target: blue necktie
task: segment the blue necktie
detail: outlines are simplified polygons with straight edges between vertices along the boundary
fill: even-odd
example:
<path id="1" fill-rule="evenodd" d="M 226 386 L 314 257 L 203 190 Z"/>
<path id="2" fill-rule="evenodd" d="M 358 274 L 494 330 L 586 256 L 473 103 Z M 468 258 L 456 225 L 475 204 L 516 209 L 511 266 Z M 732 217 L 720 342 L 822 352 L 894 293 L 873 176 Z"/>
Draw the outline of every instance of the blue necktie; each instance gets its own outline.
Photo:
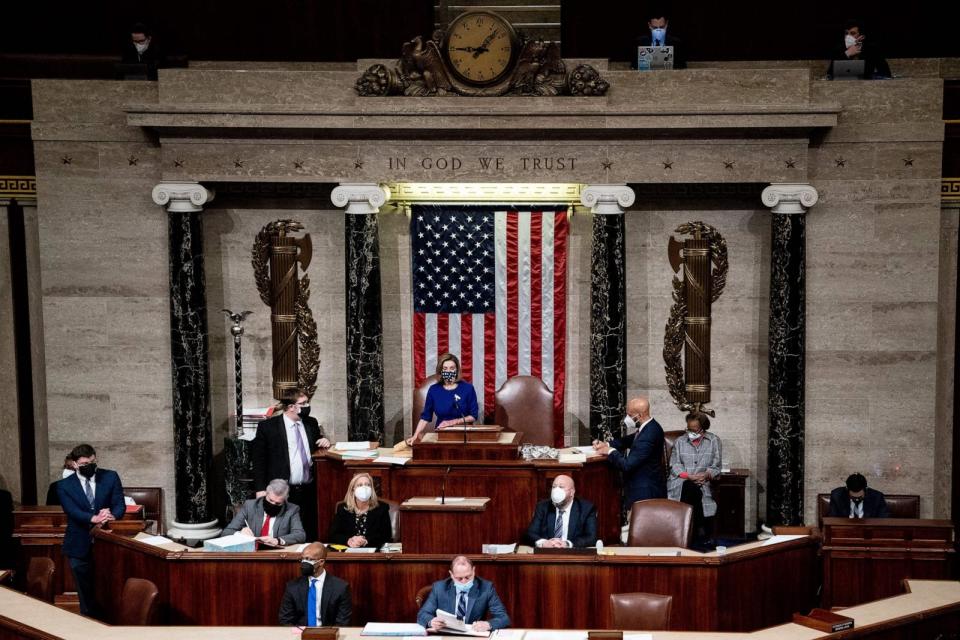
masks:
<path id="1" fill-rule="evenodd" d="M 457 618 L 465 621 L 466 615 L 466 607 L 467 593 L 458 593 L 458 601 L 457 610 L 456 614 Z"/>
<path id="2" fill-rule="evenodd" d="M 94 508 L 95 502 L 95 498 L 94 493 L 90 484 L 89 480 L 84 480 L 85 490 L 85 494 L 88 500 L 91 509 Z"/>
<path id="3" fill-rule="evenodd" d="M 316 590 L 315 586 L 316 582 L 316 578 L 310 578 L 308 584 L 307 617 L 308 626 L 313 627 L 317 626 L 316 605 Z"/>
<path id="4" fill-rule="evenodd" d="M 556 522 L 554 534 L 553 538 L 563 538 L 563 518 L 564 510 L 559 508 L 556 518 Z"/>

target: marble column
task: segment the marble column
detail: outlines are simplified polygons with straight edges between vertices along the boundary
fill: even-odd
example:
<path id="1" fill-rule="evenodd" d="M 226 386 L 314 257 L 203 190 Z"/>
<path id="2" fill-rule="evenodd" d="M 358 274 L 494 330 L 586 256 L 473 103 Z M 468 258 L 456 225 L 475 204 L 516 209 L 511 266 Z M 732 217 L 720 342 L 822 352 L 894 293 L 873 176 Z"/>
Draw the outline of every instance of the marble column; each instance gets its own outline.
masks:
<path id="1" fill-rule="evenodd" d="M 818 201 L 818 192 L 808 184 L 772 184 L 762 191 L 761 200 L 773 212 L 768 340 L 769 344 L 767 479 L 767 525 L 798 525 L 803 523 L 804 465 L 805 301 L 805 212 Z"/>
<path id="2" fill-rule="evenodd" d="M 350 440 L 382 441 L 384 420 L 384 374 L 382 340 L 381 273 L 378 225 L 379 210 L 390 197 L 389 189 L 376 184 L 342 184 L 334 189 L 331 196 L 334 206 L 345 207 L 346 347 L 348 409 L 348 435 Z"/>
<path id="3" fill-rule="evenodd" d="M 626 329 L 627 323 L 625 266 L 624 209 L 634 203 L 635 195 L 632 189 L 625 185 L 589 185 L 581 193 L 581 202 L 590 208 L 593 215 L 591 270 L 590 427 L 591 438 L 604 440 L 619 434 L 626 401 Z"/>
<path id="4" fill-rule="evenodd" d="M 175 462 L 175 522 L 168 532 L 172 537 L 199 540 L 216 537 L 220 532 L 215 518 L 211 518 L 208 482 L 212 463 L 212 434 L 210 404 L 210 379 L 201 212 L 204 204 L 213 199 L 213 192 L 196 183 L 162 182 L 153 189 L 152 196 L 155 203 L 167 207 L 170 281 L 170 310 Z"/>

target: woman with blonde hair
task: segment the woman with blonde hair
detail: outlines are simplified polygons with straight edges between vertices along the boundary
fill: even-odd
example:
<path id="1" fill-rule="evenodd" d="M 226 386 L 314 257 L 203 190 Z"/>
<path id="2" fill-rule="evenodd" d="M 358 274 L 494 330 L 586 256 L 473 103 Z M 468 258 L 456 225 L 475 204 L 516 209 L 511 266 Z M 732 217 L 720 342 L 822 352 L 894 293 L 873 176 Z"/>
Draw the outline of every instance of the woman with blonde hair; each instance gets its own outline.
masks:
<path id="1" fill-rule="evenodd" d="M 378 500 L 371 475 L 367 473 L 357 473 L 350 481 L 343 501 L 338 506 L 326 540 L 330 543 L 344 545 L 352 548 L 363 547 L 379 548 L 391 540 L 392 536 L 388 505 Z"/>

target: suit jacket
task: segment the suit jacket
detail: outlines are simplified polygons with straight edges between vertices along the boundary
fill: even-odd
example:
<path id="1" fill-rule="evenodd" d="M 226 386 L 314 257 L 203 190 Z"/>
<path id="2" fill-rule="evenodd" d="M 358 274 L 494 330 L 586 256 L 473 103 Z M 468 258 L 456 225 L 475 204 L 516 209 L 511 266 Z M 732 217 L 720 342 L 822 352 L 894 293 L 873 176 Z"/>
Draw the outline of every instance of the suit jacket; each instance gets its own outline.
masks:
<path id="1" fill-rule="evenodd" d="M 681 39 L 673 36 L 668 29 L 665 39 L 665 46 L 670 46 L 674 47 L 673 55 L 674 59 L 674 69 L 682 69 L 686 67 L 684 52 Z M 645 34 L 638 36 L 636 40 L 636 46 L 652 46 L 652 36 L 648 29 Z M 637 69 L 637 50 L 633 49 L 631 57 L 631 69 Z"/>
<path id="2" fill-rule="evenodd" d="M 651 419 L 638 434 L 634 434 L 609 442 L 612 449 L 608 456 L 608 463 L 622 471 L 623 478 L 625 505 L 628 510 L 635 501 L 645 499 L 666 498 L 665 476 L 663 467 L 664 437 L 662 428 L 656 420 Z"/>
<path id="3" fill-rule="evenodd" d="M 386 503 L 380 502 L 377 507 L 369 511 L 367 515 L 367 532 L 365 536 L 370 547 L 380 548 L 386 543 L 392 540 L 392 530 L 389 512 L 389 507 Z M 356 514 L 347 511 L 345 503 L 340 503 L 337 507 L 336 512 L 326 539 L 327 542 L 335 544 L 346 545 L 349 538 L 359 534 L 356 529 Z"/>
<path id="4" fill-rule="evenodd" d="M 861 53 L 854 58 L 848 58 L 846 54 L 846 47 L 840 45 L 833 52 L 831 61 L 828 67 L 827 74 L 831 79 L 833 76 L 833 67 L 834 61 L 861 60 L 865 61 L 863 79 L 871 79 L 875 77 L 882 78 L 890 78 L 892 75 L 889 65 L 881 50 L 877 47 L 873 41 L 865 39 L 862 44 Z"/>
<path id="5" fill-rule="evenodd" d="M 114 471 L 106 469 L 98 469 L 94 478 L 96 484 L 94 505 L 91 507 L 82 486 L 79 474 L 74 474 L 58 482 L 57 489 L 61 505 L 68 518 L 62 549 L 63 554 L 69 557 L 84 558 L 89 554 L 92 541 L 91 533 L 93 526 L 90 521 L 91 517 L 97 514 L 102 508 L 109 508 L 115 519 L 121 519 L 125 512 L 125 505 L 122 486 L 118 474 Z"/>
<path id="6" fill-rule="evenodd" d="M 320 597 L 321 626 L 349 626 L 351 622 L 352 604 L 350 589 L 347 582 L 327 572 Z M 307 609 L 309 578 L 302 576 L 287 583 L 279 611 L 279 624 L 304 626 L 308 624 Z"/>
<path id="7" fill-rule="evenodd" d="M 286 431 L 282 413 L 258 423 L 256 436 L 251 443 L 251 457 L 253 465 L 254 491 L 262 491 L 270 481 L 277 478 L 286 480 L 290 479 L 290 466 Z M 314 417 L 301 418 L 309 442 L 306 443 L 311 453 L 316 447 L 316 441 L 325 436 Z"/>
<path id="8" fill-rule="evenodd" d="M 287 501 L 281 511 L 276 517 L 276 522 L 274 526 L 274 537 L 281 538 L 286 545 L 306 542 L 306 535 L 300 517 L 300 510 L 298 506 Z M 265 498 L 260 498 L 247 500 L 237 512 L 230 524 L 223 530 L 222 535 L 226 536 L 236 533 L 248 525 L 255 536 L 259 536 L 264 521 L 265 513 L 263 505 Z"/>
<path id="9" fill-rule="evenodd" d="M 470 624 L 490 616 L 489 622 L 492 630 L 507 628 L 511 622 L 502 602 L 498 596 L 492 582 L 476 577 L 472 588 L 468 593 L 467 609 L 465 623 Z M 453 580 L 448 578 L 434 583 L 431 592 L 418 613 L 417 621 L 421 626 L 428 628 L 438 609 L 455 615 L 456 601 L 456 594 Z"/>
<path id="10" fill-rule="evenodd" d="M 883 493 L 868 487 L 865 492 L 863 507 L 864 518 L 889 518 L 890 514 Z M 850 517 L 850 502 L 849 493 L 846 487 L 842 486 L 832 490 L 830 498 L 830 505 L 827 517 Z"/>
<path id="11" fill-rule="evenodd" d="M 597 515 L 595 507 L 590 501 L 575 497 L 570 507 L 567 537 L 574 547 L 588 547 L 594 545 L 597 539 Z M 538 501 L 533 518 L 527 530 L 527 539 L 530 544 L 535 544 L 538 539 L 550 539 L 554 537 L 556 523 L 557 509 L 550 499 Z"/>

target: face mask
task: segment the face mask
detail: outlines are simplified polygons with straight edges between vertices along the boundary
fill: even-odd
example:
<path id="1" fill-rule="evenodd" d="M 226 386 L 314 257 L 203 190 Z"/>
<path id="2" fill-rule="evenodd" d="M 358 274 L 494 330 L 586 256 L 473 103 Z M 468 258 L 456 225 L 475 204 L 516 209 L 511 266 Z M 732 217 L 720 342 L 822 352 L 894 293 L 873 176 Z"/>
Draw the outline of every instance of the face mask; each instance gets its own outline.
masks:
<path id="1" fill-rule="evenodd" d="M 314 575 L 314 571 L 316 562 L 309 560 L 301 560 L 300 567 L 301 575 L 309 577 Z"/>
<path id="2" fill-rule="evenodd" d="M 134 43 L 134 46 L 138 54 L 142 54 L 147 50 L 149 46 L 148 41 L 143 43 Z"/>
<path id="3" fill-rule="evenodd" d="M 370 499 L 372 495 L 372 487 L 366 485 L 363 485 L 355 487 L 354 492 L 356 499 L 362 501 L 366 501 Z"/>
<path id="4" fill-rule="evenodd" d="M 301 407 L 299 415 L 301 418 L 305 418 L 309 416 L 310 414 L 310 405 Z"/>
<path id="5" fill-rule="evenodd" d="M 468 593 L 473 586 L 473 579 L 469 582 L 465 583 L 455 583 L 455 588 L 458 593 Z"/>
<path id="6" fill-rule="evenodd" d="M 631 416 L 627 415 L 623 420 L 623 423 L 626 428 L 628 433 L 632 432 L 636 429 L 637 425 L 635 420 Z"/>
<path id="7" fill-rule="evenodd" d="M 71 469 L 64 469 L 62 472 L 62 478 L 66 478 L 75 473 L 75 470 Z"/>
<path id="8" fill-rule="evenodd" d="M 845 47 L 848 48 L 853 46 L 857 44 L 857 38 L 851 35 L 845 35 L 844 40 Z"/>
<path id="9" fill-rule="evenodd" d="M 89 479 L 94 477 L 97 470 L 97 466 L 96 463 L 89 463 L 78 468 L 78 472 L 84 477 Z"/>
<path id="10" fill-rule="evenodd" d="M 703 436 L 703 432 L 698 432 L 688 431 L 688 436 L 691 441 L 695 441 L 699 439 Z"/>
<path id="11" fill-rule="evenodd" d="M 441 378 L 445 383 L 449 383 L 454 381 L 456 377 L 456 371 L 441 371 Z"/>
<path id="12" fill-rule="evenodd" d="M 663 45 L 665 41 L 665 28 L 651 28 L 652 40 L 653 43 L 658 43 L 661 45 Z"/>
<path id="13" fill-rule="evenodd" d="M 551 500 L 555 505 L 559 505 L 566 500 L 566 492 L 563 488 L 559 487 L 553 487 L 551 491 Z"/>
<path id="14" fill-rule="evenodd" d="M 281 511 L 284 505 L 280 504 L 276 504 L 264 499 L 263 504 L 264 510 L 266 514 L 272 517 L 277 516 Z"/>

